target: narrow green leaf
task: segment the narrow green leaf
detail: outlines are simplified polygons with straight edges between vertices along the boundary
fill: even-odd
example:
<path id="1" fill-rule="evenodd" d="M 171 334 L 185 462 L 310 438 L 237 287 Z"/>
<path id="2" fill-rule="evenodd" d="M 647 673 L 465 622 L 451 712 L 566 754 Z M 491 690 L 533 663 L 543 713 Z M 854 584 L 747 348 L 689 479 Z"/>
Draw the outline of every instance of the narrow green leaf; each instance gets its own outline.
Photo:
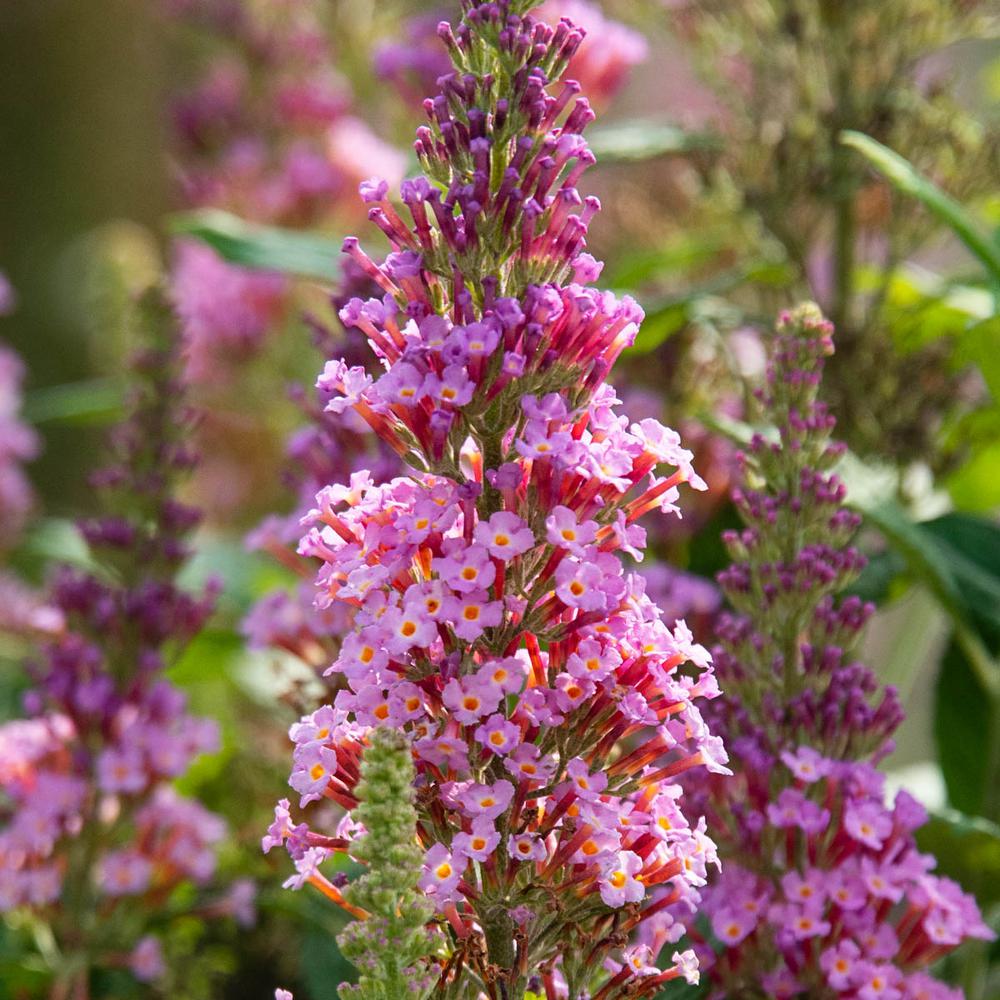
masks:
<path id="1" fill-rule="evenodd" d="M 841 133 L 841 142 L 859 152 L 898 190 L 917 199 L 933 214 L 951 229 L 972 254 L 978 258 L 989 272 L 994 283 L 1000 284 L 1000 248 L 984 235 L 963 207 L 922 174 L 904 158 L 879 142 L 862 133 L 848 130 Z"/>
<path id="2" fill-rule="evenodd" d="M 250 223 L 230 213 L 213 208 L 174 215 L 168 225 L 173 234 L 200 240 L 211 247 L 227 261 L 250 268 L 273 271 L 331 283 L 337 278 L 341 246 L 335 239 L 316 234 Z"/>
<path id="3" fill-rule="evenodd" d="M 74 424 L 105 421 L 120 412 L 124 397 L 123 385 L 118 378 L 96 378 L 78 382 L 40 388 L 32 390 L 26 395 L 23 411 L 25 418 L 35 424 L 58 422 Z"/>
<path id="4" fill-rule="evenodd" d="M 719 147 L 718 139 L 710 134 L 690 132 L 671 124 L 655 120 L 633 119 L 593 128 L 587 132 L 588 144 L 600 163 L 631 162 L 642 161 L 668 155 L 687 154 L 697 151 L 710 150 Z"/>

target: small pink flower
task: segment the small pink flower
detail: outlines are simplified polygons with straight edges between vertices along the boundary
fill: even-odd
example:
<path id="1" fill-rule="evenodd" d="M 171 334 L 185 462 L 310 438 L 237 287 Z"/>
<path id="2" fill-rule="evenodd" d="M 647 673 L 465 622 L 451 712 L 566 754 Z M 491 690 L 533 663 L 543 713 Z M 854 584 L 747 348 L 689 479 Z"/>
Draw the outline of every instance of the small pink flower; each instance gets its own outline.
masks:
<path id="1" fill-rule="evenodd" d="M 547 538 L 550 544 L 568 551 L 575 556 L 582 557 L 586 546 L 592 543 L 596 537 L 597 523 L 589 520 L 579 522 L 575 513 L 565 506 L 556 506 L 546 520 Z"/>
<path id="2" fill-rule="evenodd" d="M 476 542 L 486 547 L 492 557 L 505 561 L 522 554 L 536 545 L 534 536 L 524 520 L 511 512 L 501 511 L 492 515 L 487 522 L 481 522 L 475 526 L 474 537 Z"/>
<path id="3" fill-rule="evenodd" d="M 518 861 L 542 861 L 546 859 L 548 854 L 543 840 L 536 835 L 524 833 L 519 835 L 509 835 L 507 843 L 507 851 L 510 857 Z"/>
<path id="4" fill-rule="evenodd" d="M 599 882 L 600 895 L 607 906 L 618 908 L 628 902 L 640 902 L 645 896 L 645 888 L 635 877 L 643 868 L 642 859 L 632 851 L 621 851 L 605 862 Z"/>
<path id="5" fill-rule="evenodd" d="M 479 816 L 473 823 L 471 833 L 462 832 L 456 835 L 452 843 L 452 852 L 482 863 L 488 860 L 500 842 L 502 836 L 495 829 L 491 820 L 483 816 Z"/>
<path id="6" fill-rule="evenodd" d="M 503 813 L 513 798 L 514 792 L 514 786 L 506 780 L 501 780 L 489 785 L 475 785 L 462 800 L 467 812 L 474 816 L 483 816 L 494 820 Z"/>
<path id="7" fill-rule="evenodd" d="M 510 722 L 502 714 L 494 714 L 475 730 L 474 737 L 480 744 L 493 754 L 505 755 L 518 746 L 521 740 L 521 731 L 518 726 Z"/>

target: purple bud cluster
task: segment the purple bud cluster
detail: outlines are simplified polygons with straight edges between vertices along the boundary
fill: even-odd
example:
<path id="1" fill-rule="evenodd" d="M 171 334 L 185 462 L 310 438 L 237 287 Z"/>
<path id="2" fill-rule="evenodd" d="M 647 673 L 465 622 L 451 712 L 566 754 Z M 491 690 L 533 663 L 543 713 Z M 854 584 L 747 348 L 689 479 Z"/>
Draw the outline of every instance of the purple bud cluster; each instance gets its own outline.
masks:
<path id="1" fill-rule="evenodd" d="M 566 72 L 599 105 L 607 104 L 625 84 L 633 67 L 645 60 L 648 54 L 648 45 L 641 34 L 605 16 L 599 5 L 588 0 L 547 0 L 535 13 L 540 20 L 557 24 L 563 17 L 583 30 L 585 37 L 570 60 Z M 437 30 L 443 11 L 416 14 L 404 23 L 404 38 L 379 44 L 374 54 L 374 68 L 380 79 L 389 79 L 406 99 L 418 104 L 424 94 L 436 92 L 438 79 L 452 70 L 451 61 L 439 42 Z"/>
<path id="2" fill-rule="evenodd" d="M 894 689 L 881 687 L 872 671 L 854 658 L 859 635 L 874 608 L 853 597 L 836 598 L 865 564 L 850 542 L 859 518 L 844 508 L 845 488 L 832 468 L 844 449 L 829 440 L 834 421 L 816 397 L 824 359 L 832 350 L 831 327 L 813 306 L 804 306 L 780 319 L 765 386 L 756 396 L 763 415 L 778 428 L 777 440 L 755 436 L 744 461 L 744 486 L 733 493 L 745 529 L 724 536 L 734 564 L 718 576 L 734 612 L 721 617 L 714 660 L 725 694 L 710 705 L 708 715 L 742 766 L 729 782 L 710 779 L 691 791 L 717 832 L 726 863 L 722 876 L 705 890 L 703 909 L 709 922 L 688 929 L 717 998 L 754 993 L 779 998 L 806 996 L 868 1000 L 943 1000 L 961 996 L 921 971 L 969 937 L 991 938 L 973 899 L 950 880 L 933 875 L 934 859 L 917 851 L 913 833 L 926 819 L 925 811 L 904 791 L 887 803 L 883 778 L 873 767 L 888 750 L 903 714 Z"/>
<path id="3" fill-rule="evenodd" d="M 182 388 L 175 377 L 176 353 L 168 347 L 145 350 L 134 362 L 135 384 L 129 416 L 112 434 L 113 462 L 92 476 L 103 513 L 80 524 L 90 555 L 88 566 L 56 569 L 48 597 L 57 617 L 29 670 L 36 684 L 26 697 L 29 718 L 0 726 L 0 910 L 32 909 L 50 924 L 61 947 L 86 953 L 86 963 L 115 962 L 123 944 L 115 917 L 120 908 L 136 900 L 149 911 L 184 879 L 205 884 L 215 869 L 214 846 L 224 834 L 223 822 L 197 803 L 178 797 L 169 786 L 198 754 L 214 751 L 218 740 L 215 723 L 188 715 L 185 696 L 164 678 L 162 673 L 203 625 L 214 604 L 213 590 L 196 595 L 181 590 L 175 580 L 187 553 L 186 537 L 198 520 L 197 512 L 174 499 L 175 483 L 195 462 L 186 442 L 191 420 L 181 409 Z M 159 967 L 154 938 L 138 942 L 133 969 L 140 978 Z M 99 911 L 102 919 L 95 925 L 88 915 Z"/>
<path id="4" fill-rule="evenodd" d="M 407 226 L 386 198 L 388 186 L 374 182 L 363 189 L 364 198 L 373 204 L 369 215 L 397 248 L 399 279 L 413 269 L 414 252 L 418 253 L 424 267 L 448 281 L 458 272 L 473 284 L 469 292 L 493 297 L 504 294 L 514 280 L 518 293 L 529 283 L 563 279 L 584 245 L 587 225 L 600 206 L 595 198 L 581 198 L 575 184 L 594 159 L 580 133 L 595 116 L 577 83 L 568 80 L 553 97 L 546 87 L 559 76 L 582 42 L 583 33 L 564 20 L 554 29 L 532 18 L 509 15 L 505 6 L 488 3 L 468 6 L 463 20 L 454 31 L 443 21 L 438 29 L 452 57 L 454 70 L 439 79 L 440 94 L 423 102 L 429 123 L 418 129 L 414 148 L 427 177 L 405 182 L 400 194 L 413 223 Z M 477 38 L 488 33 L 499 57 L 498 72 L 477 73 Z M 512 259 L 507 252 L 514 237 L 520 250 Z M 580 259 L 581 268 L 596 267 L 591 258 Z"/>

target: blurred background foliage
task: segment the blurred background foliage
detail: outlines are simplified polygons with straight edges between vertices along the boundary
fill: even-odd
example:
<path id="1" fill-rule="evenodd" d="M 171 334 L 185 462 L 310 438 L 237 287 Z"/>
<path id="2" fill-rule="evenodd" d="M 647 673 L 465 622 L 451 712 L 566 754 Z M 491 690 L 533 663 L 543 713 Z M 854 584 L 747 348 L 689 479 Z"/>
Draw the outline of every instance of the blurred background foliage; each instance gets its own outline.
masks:
<path id="1" fill-rule="evenodd" d="M 761 362 L 753 334 L 775 311 L 804 297 L 816 298 L 838 324 L 838 351 L 826 388 L 852 453 L 846 472 L 853 502 L 868 517 L 864 540 L 872 561 L 856 588 L 881 607 L 866 643 L 869 662 L 901 690 L 910 715 L 886 767 L 933 810 L 921 841 L 1000 924 L 1000 370 L 1000 46 L 992 4 L 938 0 L 705 0 L 619 0 L 604 7 L 648 37 L 652 53 L 592 131 L 600 162 L 589 183 L 606 205 L 592 229 L 594 255 L 608 261 L 602 283 L 638 294 L 649 316 L 625 369 L 628 388 L 654 400 L 693 444 L 714 488 L 706 503 L 657 543 L 662 556 L 683 570 L 709 578 L 724 564 L 719 532 L 734 522 L 725 495 L 746 387 Z M 288 773 L 285 731 L 311 693 L 312 675 L 288 656 L 246 653 L 238 623 L 255 599 L 292 579 L 266 557 L 246 553 L 241 538 L 264 514 L 292 506 L 281 475 L 283 439 L 298 420 L 286 383 L 311 383 L 321 361 L 300 318 L 304 308 L 327 316 L 326 298 L 312 279 L 333 273 L 341 236 L 358 228 L 362 213 L 325 217 L 321 232 L 295 232 L 284 222 L 182 212 L 172 175 L 167 98 L 209 57 L 218 41 L 168 22 L 153 0 L 47 0 L 0 7 L 0 266 L 18 292 L 18 308 L 0 330 L 28 364 L 26 414 L 43 436 L 42 456 L 30 467 L 40 516 L 9 562 L 26 580 L 39 584 L 50 561 L 84 557 L 66 520 L 90 510 L 86 473 L 96 462 L 102 430 L 120 408 L 125 337 L 116 319 L 132 278 L 158 271 L 170 257 L 169 230 L 189 232 L 231 260 L 297 275 L 300 294 L 276 337 L 226 385 L 203 392 L 220 416 L 205 429 L 210 462 L 192 492 L 212 513 L 190 578 L 219 574 L 225 581 L 221 610 L 173 673 L 197 711 L 221 720 L 224 748 L 185 777 L 183 786 L 228 820 L 233 831 L 223 866 L 259 881 L 260 918 L 254 930 L 179 927 L 168 951 L 200 970 L 171 996 L 259 997 L 280 983 L 313 1000 L 329 1000 L 349 971 L 334 949 L 337 920 L 319 899 L 279 889 L 288 867 L 256 846 Z M 336 70 L 348 80 L 356 108 L 384 141 L 406 150 L 419 111 L 373 70 L 372 53 L 379 39 L 404 36 L 413 14 L 448 13 L 447 5 L 333 0 L 324 7 Z M 959 952 L 947 974 L 974 998 L 999 997 L 997 945 Z M 14 716 L 24 682 L 21 642 L 0 636 L 0 713 Z M 20 983 L 0 975 L 0 997 L 30 995 L 31 968 Z M 0 937 L 0 965 L 13 969 L 18 927 Z"/>

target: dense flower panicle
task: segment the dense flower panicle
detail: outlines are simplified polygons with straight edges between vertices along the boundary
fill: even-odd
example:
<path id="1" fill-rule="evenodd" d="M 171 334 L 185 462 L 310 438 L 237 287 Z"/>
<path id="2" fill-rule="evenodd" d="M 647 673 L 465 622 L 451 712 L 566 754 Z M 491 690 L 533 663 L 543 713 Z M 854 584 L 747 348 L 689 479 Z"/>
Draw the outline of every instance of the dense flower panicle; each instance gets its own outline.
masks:
<path id="1" fill-rule="evenodd" d="M 19 416 L 22 402 L 21 387 L 24 376 L 24 368 L 20 359 L 13 350 L 0 343 L 0 554 L 15 542 L 22 530 L 33 503 L 33 493 L 22 466 L 37 455 L 39 444 L 37 435 Z M 4 314 L 2 299 L 5 291 L 0 286 L 0 317 Z M 0 272 L 0 282 L 7 280 Z"/>
<path id="2" fill-rule="evenodd" d="M 215 723 L 188 715 L 184 695 L 162 677 L 163 670 L 202 626 L 213 606 L 213 593 L 188 594 L 174 580 L 187 555 L 186 537 L 198 519 L 197 512 L 172 498 L 174 483 L 195 460 L 184 442 L 189 423 L 180 408 L 181 388 L 175 376 L 176 356 L 168 346 L 144 350 L 134 362 L 136 385 L 128 419 L 112 432 L 113 463 L 93 475 L 93 484 L 102 500 L 102 513 L 80 524 L 94 568 L 61 567 L 54 574 L 48 597 L 52 612 L 38 662 L 28 665 L 36 686 L 25 696 L 30 718 L 0 727 L 0 887 L 0 909 L 31 908 L 50 924 L 63 953 L 85 952 L 87 959 L 55 974 L 86 977 L 89 964 L 116 964 L 132 928 L 141 930 L 143 921 L 122 924 L 119 918 L 131 899 L 151 912 L 180 881 L 208 882 L 215 868 L 214 846 L 224 834 L 223 822 L 198 804 L 175 795 L 170 785 L 197 755 L 217 748 Z M 160 967 L 155 939 L 136 940 L 131 966 L 139 979 L 149 979 Z"/>
<path id="3" fill-rule="evenodd" d="M 778 427 L 778 440 L 755 436 L 745 457 L 744 485 L 733 496 L 745 527 L 724 536 L 734 562 L 718 579 L 735 612 L 722 617 L 714 659 L 724 693 L 706 715 L 742 763 L 737 775 L 725 783 L 710 781 L 690 789 L 718 836 L 726 871 L 704 891 L 703 911 L 710 925 L 691 928 L 717 998 L 763 989 L 768 996 L 908 1000 L 961 996 L 920 971 L 969 937 L 991 937 L 972 898 L 950 880 L 933 875 L 934 859 L 916 851 L 913 833 L 927 818 L 923 808 L 904 791 L 887 804 L 883 778 L 872 766 L 888 751 L 902 712 L 894 691 L 880 686 L 872 672 L 853 658 L 859 634 L 873 609 L 855 598 L 836 598 L 863 565 L 863 557 L 849 544 L 859 519 L 844 507 L 845 487 L 832 469 L 843 449 L 829 440 L 834 420 L 816 399 L 824 359 L 832 350 L 831 327 L 811 305 L 780 318 L 765 387 L 756 394 L 762 413 Z"/>
<path id="4" fill-rule="evenodd" d="M 343 685 L 332 701 L 291 728 L 295 764 L 289 781 L 303 806 L 329 799 L 353 811 L 363 748 L 379 726 L 405 733 L 416 765 L 417 835 L 424 854 L 420 886 L 434 906 L 443 933 L 437 990 L 478 983 L 488 997 L 523 997 L 530 978 L 549 998 L 591 990 L 596 999 L 651 996 L 670 978 L 698 976 L 687 952 L 662 972 L 645 951 L 622 950 L 634 929 L 653 916 L 676 923 L 676 941 L 716 853 L 703 822 L 691 823 L 679 801 L 678 777 L 696 767 L 727 774 L 725 751 L 703 722 L 696 701 L 718 695 L 708 656 L 681 622 L 669 628 L 621 557 L 641 558 L 646 537 L 637 520 L 648 511 L 676 512 L 680 485 L 703 486 L 676 434 L 652 419 L 629 423 L 604 378 L 642 319 L 638 304 L 586 287 L 601 268 L 585 251 L 586 226 L 598 204 L 577 194 L 576 182 L 592 158 L 579 132 L 593 115 L 574 83 L 555 83 L 583 36 L 565 20 L 552 29 L 507 2 L 468 5 L 458 27 L 440 26 L 456 67 L 426 106 L 431 124 L 418 130 L 417 152 L 429 176 L 402 185 L 408 225 L 380 179 L 361 185 L 373 221 L 389 236 L 393 251 L 378 264 L 349 239 L 344 249 L 386 294 L 345 304 L 340 318 L 366 335 L 385 370 L 377 379 L 360 366 L 330 361 L 319 380 L 332 414 L 356 412 L 416 470 L 383 482 L 363 471 L 317 492 L 298 551 L 319 562 L 317 605 L 353 608 L 353 626 L 328 672 Z M 292 820 L 284 800 L 264 841 L 265 850 L 284 842 L 297 867 L 289 885 L 312 884 L 336 901 L 340 891 L 320 870 L 330 851 L 351 850 L 362 830 L 351 812 L 331 837 Z"/>

